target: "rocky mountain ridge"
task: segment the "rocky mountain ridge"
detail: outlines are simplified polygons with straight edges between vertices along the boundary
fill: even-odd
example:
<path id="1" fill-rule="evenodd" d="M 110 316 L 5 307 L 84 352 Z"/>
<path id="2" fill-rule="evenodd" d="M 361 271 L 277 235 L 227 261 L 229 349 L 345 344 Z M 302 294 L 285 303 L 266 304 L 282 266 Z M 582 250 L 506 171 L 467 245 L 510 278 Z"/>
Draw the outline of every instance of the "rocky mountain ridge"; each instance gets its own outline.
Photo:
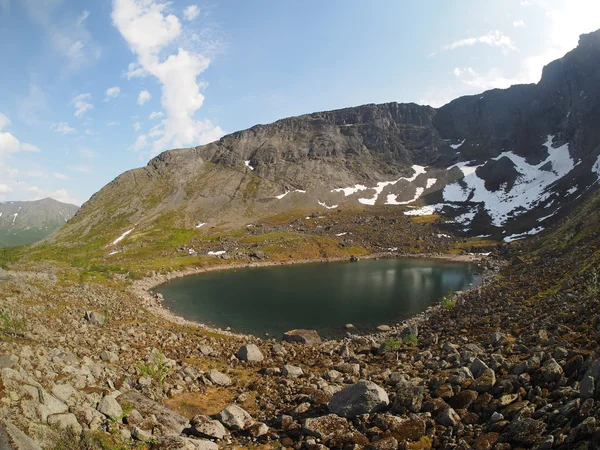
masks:
<path id="1" fill-rule="evenodd" d="M 79 210 L 77 206 L 56 201 L 50 198 L 46 198 L 38 201 L 14 201 L 0 202 L 0 247 L 30 244 L 43 239 L 65 224 Z"/>
<path id="2" fill-rule="evenodd" d="M 600 118 L 600 31 L 581 36 L 579 47 L 545 67 L 540 83 L 488 91 L 480 95 L 461 97 L 438 109 L 412 104 L 367 105 L 294 117 L 236 132 L 206 146 L 166 151 L 150 161 L 146 167 L 125 172 L 91 198 L 76 217 L 51 242 L 62 243 L 122 233 L 135 226 L 135 233 L 165 225 L 180 229 L 212 228 L 233 229 L 271 215 L 293 211 L 324 211 L 342 208 L 397 207 L 398 214 L 420 215 L 441 214 L 448 228 L 460 236 L 484 234 L 507 241 L 539 232 L 555 219 L 562 216 L 597 186 L 600 175 L 600 135 L 595 124 Z"/>

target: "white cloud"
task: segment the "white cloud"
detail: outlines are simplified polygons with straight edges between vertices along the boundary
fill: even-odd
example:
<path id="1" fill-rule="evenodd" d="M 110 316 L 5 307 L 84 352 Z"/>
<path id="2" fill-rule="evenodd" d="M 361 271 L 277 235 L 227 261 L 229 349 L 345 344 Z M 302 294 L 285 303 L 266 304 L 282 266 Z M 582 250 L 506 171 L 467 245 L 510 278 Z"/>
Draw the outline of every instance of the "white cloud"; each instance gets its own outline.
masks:
<path id="1" fill-rule="evenodd" d="M 521 28 L 525 27 L 525 24 L 523 20 L 516 20 L 512 22 L 513 26 L 513 27 L 517 28 Z"/>
<path id="2" fill-rule="evenodd" d="M 186 20 L 191 21 L 193 20 L 199 15 L 200 11 L 199 7 L 196 5 L 190 5 L 184 9 L 184 16 Z"/>
<path id="3" fill-rule="evenodd" d="M 148 74 L 139 64 L 135 63 L 131 63 L 128 65 L 128 69 L 126 73 L 127 79 L 129 80 L 133 78 L 140 77 L 144 77 Z"/>
<path id="4" fill-rule="evenodd" d="M 27 96 L 18 99 L 18 107 L 19 119 L 23 122 L 29 125 L 39 125 L 40 121 L 38 117 L 38 113 L 44 113 L 50 110 L 48 106 L 45 92 L 40 87 L 35 80 L 37 77 L 35 74 L 31 76 L 34 80 L 29 85 L 29 90 Z"/>
<path id="5" fill-rule="evenodd" d="M 133 151 L 136 152 L 141 150 L 145 148 L 149 145 L 148 143 L 147 136 L 145 135 L 142 135 L 138 136 L 135 143 L 132 148 Z"/>
<path id="6" fill-rule="evenodd" d="M 80 206 L 82 202 L 81 201 L 70 196 L 66 189 L 58 189 L 54 191 L 42 189 L 36 186 L 31 186 L 27 188 L 27 192 L 36 195 L 32 200 L 38 200 L 44 198 L 49 197 L 61 202 L 65 203 L 74 204 Z"/>
<path id="7" fill-rule="evenodd" d="M 106 126 L 111 127 L 118 126 L 119 124 L 119 122 L 114 121 L 110 121 L 106 123 Z"/>
<path id="8" fill-rule="evenodd" d="M 137 101 L 138 105 L 143 105 L 150 100 L 152 96 L 151 95 L 147 90 L 144 90 L 139 93 Z"/>
<path id="9" fill-rule="evenodd" d="M 163 117 L 163 113 L 161 112 L 153 112 L 149 115 L 149 119 L 152 120 L 154 119 Z"/>
<path id="10" fill-rule="evenodd" d="M 40 149 L 36 146 L 32 144 L 24 143 L 22 143 L 20 147 L 20 150 L 27 152 L 38 153 L 40 152 Z"/>
<path id="11" fill-rule="evenodd" d="M 150 74 L 157 78 L 162 85 L 161 103 L 167 116 L 161 121 L 162 130 L 160 136 L 152 145 L 152 154 L 170 147 L 179 147 L 204 144 L 220 138 L 224 133 L 220 127 L 216 126 L 209 120 L 197 120 L 194 115 L 202 106 L 205 97 L 199 91 L 204 84 L 197 79 L 209 65 L 210 59 L 197 52 L 178 47 L 176 51 L 169 51 L 166 59 L 162 56 L 176 40 L 182 37 L 182 24 L 175 15 L 168 13 L 168 3 L 160 3 L 155 0 L 113 0 L 112 21 L 137 57 L 137 64 L 129 67 L 128 76 L 143 70 L 143 74 Z"/>
<path id="12" fill-rule="evenodd" d="M 600 3 L 596 0 L 571 0 L 561 3 L 560 7 L 553 8 L 544 2 L 537 0 L 535 2 L 545 14 L 544 38 L 548 40 L 543 43 L 546 50 L 539 54 L 526 58 L 523 64 L 523 77 L 529 82 L 536 82 L 540 80 L 543 66 L 560 57 L 577 46 L 579 35 L 600 29 Z"/>
<path id="13" fill-rule="evenodd" d="M 48 1 L 30 0 L 20 0 L 25 6 L 31 18 L 43 28 L 46 33 L 48 40 L 55 50 L 67 60 L 69 69 L 79 69 L 85 67 L 98 60 L 101 54 L 100 47 L 95 43 L 86 27 L 86 22 L 90 14 L 86 9 L 76 17 L 65 14 L 60 8 L 62 2 L 57 0 Z"/>
<path id="14" fill-rule="evenodd" d="M 14 135 L 7 131 L 3 132 L 3 129 L 11 124 L 10 118 L 0 112 L 0 158 L 6 155 L 20 151 L 33 152 L 39 152 L 40 150 L 34 145 L 26 143 L 21 143 Z"/>
<path id="15" fill-rule="evenodd" d="M 510 37 L 506 36 L 500 31 L 496 30 L 497 31 L 492 31 L 483 36 L 461 39 L 443 47 L 443 50 L 454 50 L 458 48 L 480 44 L 489 45 L 487 46 L 502 48 L 504 52 L 509 50 L 516 51 L 517 49 L 514 42 Z"/>
<path id="16" fill-rule="evenodd" d="M 524 80 L 519 78 L 508 78 L 503 75 L 500 69 L 496 68 L 492 68 L 484 73 L 479 73 L 470 67 L 464 68 L 463 69 L 456 67 L 453 71 L 455 75 L 461 79 L 464 84 L 476 88 L 471 92 L 478 92 L 496 88 L 506 88 L 516 84 L 520 84 L 524 82 Z"/>
<path id="17" fill-rule="evenodd" d="M 68 176 L 61 173 L 55 172 L 53 172 L 52 175 L 56 178 L 60 180 L 66 180 L 70 178 Z"/>
<path id="18" fill-rule="evenodd" d="M 120 87 L 116 86 L 107 89 L 106 92 L 104 102 L 109 101 L 109 100 L 117 98 L 120 94 Z"/>
<path id="19" fill-rule="evenodd" d="M 55 123 L 50 126 L 50 130 L 64 135 L 73 133 L 77 130 L 69 126 L 67 122 L 58 122 L 60 123 Z"/>
<path id="20" fill-rule="evenodd" d="M 133 124 L 133 127 L 135 131 L 139 131 L 141 128 L 141 123 L 138 121 Z"/>
<path id="21" fill-rule="evenodd" d="M 85 94 L 81 94 L 77 96 L 72 99 L 72 103 L 76 110 L 74 114 L 75 117 L 80 118 L 89 110 L 94 108 L 93 104 L 90 103 L 91 97 L 90 92 Z"/>
<path id="22" fill-rule="evenodd" d="M 8 193 L 13 192 L 13 188 L 7 185 L 8 184 L 0 183 L 0 193 L 5 194 L 3 193 Z"/>

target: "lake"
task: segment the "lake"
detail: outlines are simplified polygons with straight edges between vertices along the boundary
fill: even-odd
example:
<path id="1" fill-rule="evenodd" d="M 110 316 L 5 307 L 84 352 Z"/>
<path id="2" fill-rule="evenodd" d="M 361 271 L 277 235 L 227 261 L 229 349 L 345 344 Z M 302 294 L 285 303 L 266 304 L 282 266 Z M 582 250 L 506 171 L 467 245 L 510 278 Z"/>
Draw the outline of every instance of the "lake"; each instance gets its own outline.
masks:
<path id="1" fill-rule="evenodd" d="M 164 295 L 164 308 L 184 318 L 220 328 L 230 327 L 232 331 L 251 334 L 261 337 L 267 333 L 271 336 L 279 337 L 288 330 L 299 328 L 316 329 L 322 336 L 333 337 L 345 333 L 344 324 L 352 323 L 360 331 L 372 331 L 380 324 L 393 324 L 425 310 L 429 306 L 438 301 L 450 290 L 462 290 L 478 283 L 477 268 L 475 264 L 426 259 L 402 258 L 395 259 L 366 260 L 355 263 L 345 262 L 247 268 L 212 272 L 180 278 L 158 287 L 155 291 Z"/>

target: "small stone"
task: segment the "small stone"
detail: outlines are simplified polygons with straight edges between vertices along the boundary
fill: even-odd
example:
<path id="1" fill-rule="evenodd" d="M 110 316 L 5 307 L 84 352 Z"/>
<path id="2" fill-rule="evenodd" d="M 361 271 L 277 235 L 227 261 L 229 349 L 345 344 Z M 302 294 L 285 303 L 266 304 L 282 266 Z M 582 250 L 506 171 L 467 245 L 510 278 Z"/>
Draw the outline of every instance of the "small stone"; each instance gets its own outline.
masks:
<path id="1" fill-rule="evenodd" d="M 558 364 L 554 358 L 551 358 L 542 366 L 541 371 L 544 378 L 547 382 L 551 382 L 556 381 L 562 376 L 563 371 L 562 367 Z"/>
<path id="2" fill-rule="evenodd" d="M 474 403 L 478 396 L 478 392 L 471 390 L 464 390 L 460 392 L 448 402 L 453 408 L 458 409 L 469 409 L 473 403 Z"/>
<path id="3" fill-rule="evenodd" d="M 241 361 L 254 362 L 259 362 L 264 360 L 264 357 L 260 350 L 256 344 L 246 344 L 241 347 L 238 351 L 237 356 Z"/>
<path id="4" fill-rule="evenodd" d="M 484 370 L 481 376 L 479 376 L 471 386 L 471 390 L 472 389 L 480 393 L 490 391 L 496 382 L 495 372 L 490 368 Z"/>
<path id="5" fill-rule="evenodd" d="M 588 418 L 571 430 L 566 440 L 567 444 L 573 443 L 583 439 L 591 436 L 596 430 L 596 419 L 593 417 L 588 417 Z"/>
<path id="6" fill-rule="evenodd" d="M 496 411 L 491 415 L 490 422 L 493 423 L 500 422 L 498 421 L 504 420 L 504 416 Z"/>
<path id="7" fill-rule="evenodd" d="M 518 417 L 508 426 L 508 433 L 512 441 L 520 444 L 533 445 L 541 441 L 541 438 L 547 426 L 545 423 L 531 418 Z"/>
<path id="8" fill-rule="evenodd" d="M 115 353 L 108 351 L 103 351 L 100 356 L 101 360 L 105 362 L 113 363 L 118 362 L 119 358 Z"/>
<path id="9" fill-rule="evenodd" d="M 437 416 L 436 420 L 440 425 L 447 426 L 455 426 L 461 421 L 460 417 L 453 408 L 447 407 Z"/>
<path id="10" fill-rule="evenodd" d="M 350 324 L 347 324 L 343 327 L 347 330 L 354 329 L 355 327 L 354 325 L 349 323 Z"/>
<path id="11" fill-rule="evenodd" d="M 262 422 L 258 422 L 248 428 L 247 432 L 248 431 L 250 435 L 256 438 L 266 435 L 269 431 L 269 427 L 264 423 Z"/>
<path id="12" fill-rule="evenodd" d="M 375 329 L 380 332 L 384 332 L 391 331 L 391 327 L 387 325 L 380 325 Z"/>

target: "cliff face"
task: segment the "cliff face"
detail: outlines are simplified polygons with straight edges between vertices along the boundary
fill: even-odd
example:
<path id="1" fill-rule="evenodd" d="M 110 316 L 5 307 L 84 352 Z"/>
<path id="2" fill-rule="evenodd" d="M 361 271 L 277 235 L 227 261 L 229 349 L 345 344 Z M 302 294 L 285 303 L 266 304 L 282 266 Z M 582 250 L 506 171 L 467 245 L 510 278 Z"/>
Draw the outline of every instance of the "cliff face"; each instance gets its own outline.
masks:
<path id="1" fill-rule="evenodd" d="M 540 231 L 548 217 L 564 215 L 576 200 L 596 184 L 599 174 L 600 124 L 600 31 L 582 36 L 577 48 L 545 67 L 541 81 L 457 99 L 438 109 L 414 104 L 373 104 L 295 117 L 233 133 L 216 142 L 200 147 L 167 151 L 151 160 L 146 167 L 124 173 L 91 198 L 73 221 L 56 235 L 55 241 L 67 241 L 105 234 L 134 224 L 143 229 L 169 218 L 171 226 L 193 228 L 197 223 L 233 228 L 262 217 L 287 211 L 392 206 L 410 214 L 440 213 L 455 222 L 457 233 L 492 233 L 498 236 Z"/>

